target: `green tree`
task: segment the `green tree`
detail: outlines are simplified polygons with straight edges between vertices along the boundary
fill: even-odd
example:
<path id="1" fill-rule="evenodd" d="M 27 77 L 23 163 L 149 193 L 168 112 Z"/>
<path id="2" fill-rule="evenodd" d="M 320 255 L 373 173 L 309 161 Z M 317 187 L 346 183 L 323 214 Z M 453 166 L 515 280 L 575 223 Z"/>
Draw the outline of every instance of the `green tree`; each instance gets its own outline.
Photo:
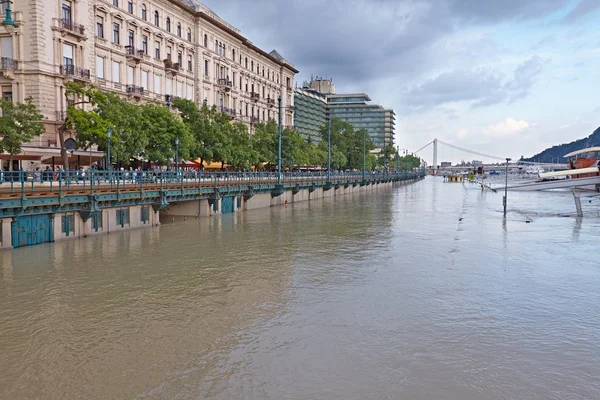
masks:
<path id="1" fill-rule="evenodd" d="M 139 106 L 142 118 L 141 119 L 142 124 L 139 128 L 149 141 L 142 154 L 147 160 L 155 162 L 160 165 L 167 165 L 171 159 L 174 159 L 176 146 L 175 144 L 176 138 L 179 138 L 179 157 L 184 160 L 190 158 L 190 150 L 194 145 L 194 139 L 186 125 L 180 118 L 163 105 L 150 103 Z"/>
<path id="2" fill-rule="evenodd" d="M 331 160 L 332 168 L 343 169 L 362 170 L 363 166 L 363 134 L 367 156 L 374 147 L 373 143 L 369 136 L 362 130 L 355 131 L 352 125 L 346 121 L 342 121 L 336 118 L 332 118 L 331 123 Z M 326 125 L 321 128 L 321 141 L 318 146 L 324 151 L 327 157 L 328 133 L 328 126 Z"/>
<path id="3" fill-rule="evenodd" d="M 12 170 L 13 160 L 14 156 L 21 153 L 23 144 L 31 141 L 34 137 L 42 135 L 44 128 L 42 121 L 43 117 L 32 102 L 32 98 L 27 98 L 24 103 L 15 103 L 0 98 L 0 107 L 2 110 L 2 115 L 0 118 L 0 152 L 5 152 L 9 154 L 9 169 Z"/>
<path id="4" fill-rule="evenodd" d="M 255 166 L 259 169 L 263 169 L 263 163 L 267 163 L 272 166 L 277 165 L 278 149 L 278 138 L 277 123 L 273 120 L 271 120 L 266 123 L 259 123 L 254 126 L 254 134 L 252 137 L 252 147 L 255 153 Z"/>

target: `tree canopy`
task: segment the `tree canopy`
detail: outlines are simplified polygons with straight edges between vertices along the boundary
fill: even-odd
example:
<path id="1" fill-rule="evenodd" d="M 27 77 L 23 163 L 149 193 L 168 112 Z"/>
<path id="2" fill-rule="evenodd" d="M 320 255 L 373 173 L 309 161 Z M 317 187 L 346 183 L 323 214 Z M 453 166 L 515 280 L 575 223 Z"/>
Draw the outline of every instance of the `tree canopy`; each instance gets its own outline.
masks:
<path id="1" fill-rule="evenodd" d="M 2 110 L 2 116 L 0 116 L 0 153 L 5 152 L 10 155 L 9 164 L 9 169 L 12 170 L 12 162 L 13 156 L 21 153 L 22 145 L 31 141 L 34 137 L 42 135 L 44 128 L 42 121 L 43 117 L 32 102 L 32 98 L 27 98 L 24 103 L 15 103 L 0 98 L 0 107 Z"/>

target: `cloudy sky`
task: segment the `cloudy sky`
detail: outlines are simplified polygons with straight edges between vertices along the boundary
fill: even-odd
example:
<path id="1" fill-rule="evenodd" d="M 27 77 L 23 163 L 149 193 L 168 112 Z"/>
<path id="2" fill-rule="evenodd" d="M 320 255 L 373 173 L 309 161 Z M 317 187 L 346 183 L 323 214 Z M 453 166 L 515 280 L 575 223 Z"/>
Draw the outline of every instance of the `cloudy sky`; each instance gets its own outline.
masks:
<path id="1" fill-rule="evenodd" d="M 531 156 L 549 146 L 588 136 L 600 123 L 600 0 L 207 0 L 203 0 L 218 15 L 241 30 L 252 42 L 267 51 L 275 48 L 301 71 L 296 80 L 300 83 L 313 75 L 333 77 L 338 92 L 366 92 L 378 103 L 394 109 L 397 115 L 396 143 L 402 149 L 416 150 L 435 138 L 466 148 L 503 157 Z M 440 161 L 477 158 L 457 150 L 440 148 Z M 422 156 L 431 161 L 430 151 Z"/>

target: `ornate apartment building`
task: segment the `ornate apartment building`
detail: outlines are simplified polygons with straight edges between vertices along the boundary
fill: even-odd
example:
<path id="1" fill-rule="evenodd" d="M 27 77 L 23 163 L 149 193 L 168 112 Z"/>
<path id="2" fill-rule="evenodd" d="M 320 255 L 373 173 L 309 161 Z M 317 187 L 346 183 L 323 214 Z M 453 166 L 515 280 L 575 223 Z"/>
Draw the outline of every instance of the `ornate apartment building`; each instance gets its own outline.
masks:
<path id="1" fill-rule="evenodd" d="M 73 80 L 91 83 L 102 89 L 114 91 L 133 101 L 156 101 L 170 104 L 175 97 L 191 99 L 200 105 L 204 102 L 248 125 L 277 118 L 277 98 L 281 95 L 283 111 L 282 125 L 293 125 L 294 77 L 298 71 L 275 50 L 268 53 L 255 46 L 236 29 L 207 8 L 194 0 L 32 0 L 15 2 L 13 12 L 17 27 L 13 33 L 0 32 L 0 87 L 4 98 L 20 102 L 31 96 L 45 118 L 45 133 L 27 146 L 17 158 L 32 161 L 20 167 L 28 168 L 40 162 L 49 164 L 59 155 L 58 128 L 64 121 L 69 100 L 64 95 L 66 81 Z M 102 157 L 100 153 L 72 149 L 72 154 L 90 161 Z M 76 164 L 86 165 L 79 159 Z"/>

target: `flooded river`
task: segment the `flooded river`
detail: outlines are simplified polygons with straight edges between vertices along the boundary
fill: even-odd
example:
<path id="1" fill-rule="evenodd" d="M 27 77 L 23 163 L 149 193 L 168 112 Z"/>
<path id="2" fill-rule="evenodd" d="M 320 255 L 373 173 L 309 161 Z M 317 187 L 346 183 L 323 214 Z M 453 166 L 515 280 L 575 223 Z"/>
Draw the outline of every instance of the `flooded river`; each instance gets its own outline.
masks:
<path id="1" fill-rule="evenodd" d="M 586 219 L 559 216 L 575 209 L 569 194 L 510 194 L 508 221 L 502 221 L 501 195 L 428 177 L 425 181 L 369 195 L 356 195 L 218 217 L 171 222 L 159 227 L 0 252 L 0 399 L 280 399 L 600 399 L 600 235 L 599 200 L 586 204 Z"/>

